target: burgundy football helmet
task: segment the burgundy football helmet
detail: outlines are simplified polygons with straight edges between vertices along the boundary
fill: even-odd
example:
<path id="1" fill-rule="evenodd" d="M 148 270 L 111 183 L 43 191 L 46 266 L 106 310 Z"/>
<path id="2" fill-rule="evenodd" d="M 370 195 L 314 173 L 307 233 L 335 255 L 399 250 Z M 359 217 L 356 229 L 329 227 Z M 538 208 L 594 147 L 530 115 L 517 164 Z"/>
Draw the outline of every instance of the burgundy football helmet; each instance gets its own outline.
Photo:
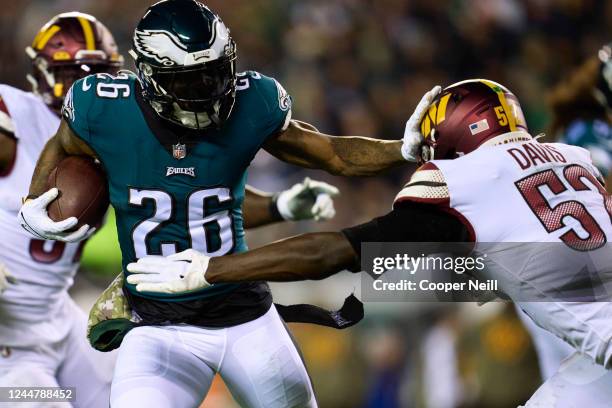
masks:
<path id="1" fill-rule="evenodd" d="M 508 89 L 497 83 L 483 79 L 472 79 L 453 84 L 444 89 L 432 103 L 427 113 L 421 121 L 421 132 L 424 138 L 424 145 L 422 151 L 421 158 L 424 162 L 434 159 L 453 159 L 471 152 L 487 141 L 504 134 L 517 131 L 529 132 L 518 100 Z M 515 140 L 527 140 L 530 136 L 518 133 Z"/>
<path id="2" fill-rule="evenodd" d="M 26 53 L 32 60 L 33 72 L 26 77 L 32 86 L 34 93 L 40 96 L 49 107 L 59 113 L 64 96 L 73 82 L 87 75 L 104 72 L 113 74 L 120 69 L 123 64 L 123 58 L 118 52 L 118 48 L 112 35 L 106 27 L 93 16 L 76 12 L 70 12 L 57 15 L 44 25 L 36 36 L 31 47 L 26 47 Z"/>

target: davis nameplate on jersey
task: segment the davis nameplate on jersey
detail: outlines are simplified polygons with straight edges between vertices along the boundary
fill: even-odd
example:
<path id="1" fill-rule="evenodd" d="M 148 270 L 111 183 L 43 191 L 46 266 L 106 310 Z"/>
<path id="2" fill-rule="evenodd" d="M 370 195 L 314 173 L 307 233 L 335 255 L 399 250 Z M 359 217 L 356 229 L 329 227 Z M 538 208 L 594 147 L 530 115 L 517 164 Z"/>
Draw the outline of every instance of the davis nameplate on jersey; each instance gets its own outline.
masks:
<path id="1" fill-rule="evenodd" d="M 187 154 L 186 149 L 186 145 L 184 144 L 178 143 L 172 146 L 173 150 L 173 157 L 178 160 L 185 158 Z"/>
<path id="2" fill-rule="evenodd" d="M 166 176 L 167 177 L 174 175 L 186 175 L 192 177 L 196 177 L 195 172 L 195 167 L 189 167 L 185 168 L 179 167 L 167 167 L 167 171 Z"/>

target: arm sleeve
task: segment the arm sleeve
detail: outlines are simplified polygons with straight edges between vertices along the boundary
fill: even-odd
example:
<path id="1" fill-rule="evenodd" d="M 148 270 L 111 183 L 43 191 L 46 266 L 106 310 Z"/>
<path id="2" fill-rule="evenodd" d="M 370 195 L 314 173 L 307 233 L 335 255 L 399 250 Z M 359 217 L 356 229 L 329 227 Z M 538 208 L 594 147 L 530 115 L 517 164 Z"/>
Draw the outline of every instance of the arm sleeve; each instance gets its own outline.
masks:
<path id="1" fill-rule="evenodd" d="M 433 205 L 408 201 L 396 204 L 394 210 L 381 217 L 376 218 L 367 223 L 348 228 L 342 231 L 359 257 L 361 257 L 361 243 L 367 242 L 469 242 L 469 232 L 462 222 L 454 216 L 443 211 Z"/>

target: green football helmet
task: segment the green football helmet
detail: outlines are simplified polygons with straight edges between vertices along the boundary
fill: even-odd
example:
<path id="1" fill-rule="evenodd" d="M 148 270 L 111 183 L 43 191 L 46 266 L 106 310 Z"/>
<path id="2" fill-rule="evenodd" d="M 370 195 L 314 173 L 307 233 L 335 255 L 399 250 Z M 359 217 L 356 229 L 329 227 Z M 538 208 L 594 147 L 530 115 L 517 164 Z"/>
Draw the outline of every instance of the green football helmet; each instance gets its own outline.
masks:
<path id="1" fill-rule="evenodd" d="M 138 76 L 143 88 L 143 96 L 161 117 L 182 126 L 194 129 L 204 129 L 210 126 L 221 127 L 230 115 L 235 101 L 236 83 L 236 47 L 228 29 L 217 14 L 204 5 L 194 0 L 165 0 L 155 4 L 149 8 L 138 24 L 133 36 L 133 49 L 130 53 L 135 59 Z"/>

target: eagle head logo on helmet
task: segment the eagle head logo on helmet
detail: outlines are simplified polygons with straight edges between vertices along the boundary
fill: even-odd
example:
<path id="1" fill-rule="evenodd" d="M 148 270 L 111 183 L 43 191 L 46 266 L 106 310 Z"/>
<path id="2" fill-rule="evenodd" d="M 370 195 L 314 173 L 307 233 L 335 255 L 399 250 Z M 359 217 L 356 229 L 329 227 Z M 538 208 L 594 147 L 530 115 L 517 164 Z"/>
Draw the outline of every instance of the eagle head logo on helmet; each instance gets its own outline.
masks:
<path id="1" fill-rule="evenodd" d="M 149 8 L 138 24 L 133 36 L 133 50 L 129 53 L 134 57 L 139 80 L 143 89 L 143 97 L 163 119 L 191 129 L 205 129 L 211 126 L 221 127 L 229 117 L 235 101 L 236 83 L 236 47 L 228 29 L 218 15 L 196 0 L 165 0 L 157 3 Z"/>
<path id="2" fill-rule="evenodd" d="M 512 141 L 526 140 L 530 138 L 524 116 L 517 98 L 505 87 L 492 81 L 483 79 L 473 79 L 460 82 L 446 87 L 433 102 L 421 122 L 421 132 L 424 138 L 424 143 L 421 156 L 422 161 L 428 161 L 434 159 L 453 159 L 469 153 L 484 144 L 508 143 Z"/>

